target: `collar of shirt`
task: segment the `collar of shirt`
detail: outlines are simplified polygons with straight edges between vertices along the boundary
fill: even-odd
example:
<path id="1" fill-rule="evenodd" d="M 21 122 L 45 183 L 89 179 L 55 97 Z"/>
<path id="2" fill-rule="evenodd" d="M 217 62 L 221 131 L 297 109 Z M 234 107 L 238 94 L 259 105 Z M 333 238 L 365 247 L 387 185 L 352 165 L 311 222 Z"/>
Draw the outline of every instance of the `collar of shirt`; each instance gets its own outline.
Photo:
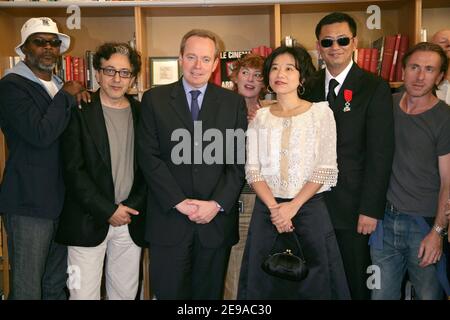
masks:
<path id="1" fill-rule="evenodd" d="M 189 107 L 190 111 L 191 109 L 191 96 L 190 91 L 194 90 L 198 90 L 201 92 L 197 99 L 198 101 L 200 111 L 201 109 L 203 100 L 206 90 L 208 83 L 207 83 L 203 86 L 199 88 L 194 88 L 187 83 L 183 77 L 182 80 L 182 81 L 185 92 L 187 99 L 187 100 Z"/>
<path id="2" fill-rule="evenodd" d="M 336 96 L 338 95 L 339 91 L 349 72 L 353 64 L 353 60 L 351 60 L 347 67 L 341 72 L 338 76 L 334 77 L 331 75 L 327 68 L 326 67 L 325 74 L 325 98 L 328 94 L 328 90 L 329 82 L 332 78 L 336 79 L 339 83 L 340 84 L 336 86 L 335 91 Z"/>

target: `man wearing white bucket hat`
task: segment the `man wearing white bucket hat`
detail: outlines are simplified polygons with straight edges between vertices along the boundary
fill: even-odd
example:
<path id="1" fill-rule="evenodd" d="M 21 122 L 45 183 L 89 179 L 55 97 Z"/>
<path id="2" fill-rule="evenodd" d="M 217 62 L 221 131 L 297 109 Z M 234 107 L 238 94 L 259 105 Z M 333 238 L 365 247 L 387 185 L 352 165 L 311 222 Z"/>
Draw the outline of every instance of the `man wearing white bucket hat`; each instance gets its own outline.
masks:
<path id="1" fill-rule="evenodd" d="M 70 37 L 59 32 L 55 23 L 49 17 L 30 18 L 21 28 L 21 43 L 16 47 L 16 51 L 23 59 L 0 80 L 0 126 L 6 138 L 9 154 L 0 191 L 0 211 L 4 216 L 8 238 L 12 277 L 10 299 L 65 299 L 66 264 L 67 254 L 66 247 L 56 244 L 53 240 L 64 199 L 64 189 L 59 150 L 59 137 L 67 125 L 71 114 L 70 109 L 82 99 L 88 101 L 90 96 L 78 82 L 63 82 L 51 73 L 59 55 L 67 50 L 70 44 Z"/>

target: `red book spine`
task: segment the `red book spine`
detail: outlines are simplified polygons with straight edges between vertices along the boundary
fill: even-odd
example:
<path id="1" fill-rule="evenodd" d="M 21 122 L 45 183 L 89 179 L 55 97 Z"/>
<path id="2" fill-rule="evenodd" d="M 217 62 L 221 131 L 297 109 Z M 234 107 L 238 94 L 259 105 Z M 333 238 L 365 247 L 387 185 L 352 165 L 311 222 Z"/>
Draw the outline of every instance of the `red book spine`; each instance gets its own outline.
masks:
<path id="1" fill-rule="evenodd" d="M 364 48 L 358 48 L 357 55 L 357 64 L 362 70 L 364 67 L 364 53 L 366 49 Z"/>
<path id="2" fill-rule="evenodd" d="M 396 36 L 386 36 L 385 39 L 384 49 L 382 62 L 381 69 L 381 76 L 384 80 L 388 81 L 389 79 L 390 71 L 392 64 L 393 57 L 395 46 Z"/>
<path id="3" fill-rule="evenodd" d="M 397 60 L 396 70 L 395 81 L 402 81 L 402 62 L 403 58 L 407 51 L 409 47 L 409 37 L 406 35 L 402 35 L 401 38 L 399 50 Z"/>
<path id="4" fill-rule="evenodd" d="M 363 69 L 366 71 L 369 71 L 370 69 L 371 53 L 371 49 L 369 48 L 365 48 L 364 51 L 363 65 Z"/>
<path id="5" fill-rule="evenodd" d="M 395 80 L 395 74 L 397 62 L 398 54 L 401 38 L 401 34 L 398 34 L 396 37 L 395 47 L 394 50 L 393 59 L 389 75 L 389 81 L 391 82 Z"/>
<path id="6" fill-rule="evenodd" d="M 79 82 L 80 82 L 79 69 L 79 59 L 78 57 L 74 57 L 72 58 L 73 74 L 73 80 Z"/>
<path id="7" fill-rule="evenodd" d="M 371 51 L 370 60 L 370 66 L 369 71 L 374 74 L 377 74 L 377 68 L 379 56 L 379 52 L 377 48 L 373 48 L 369 51 Z"/>
<path id="8" fill-rule="evenodd" d="M 64 57 L 65 61 L 65 69 L 66 81 L 71 81 L 72 79 L 72 59 L 70 55 L 68 55 Z"/>
<path id="9" fill-rule="evenodd" d="M 79 80 L 82 86 L 86 87 L 86 78 L 85 73 L 86 71 L 84 58 L 80 57 L 79 60 Z"/>

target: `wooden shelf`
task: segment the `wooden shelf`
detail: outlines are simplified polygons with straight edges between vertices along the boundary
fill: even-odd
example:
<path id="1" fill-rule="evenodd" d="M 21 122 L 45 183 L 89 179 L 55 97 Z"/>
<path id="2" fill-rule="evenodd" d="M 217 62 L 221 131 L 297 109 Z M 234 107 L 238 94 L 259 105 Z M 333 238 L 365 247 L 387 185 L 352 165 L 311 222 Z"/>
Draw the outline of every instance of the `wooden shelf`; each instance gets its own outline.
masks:
<path id="1" fill-rule="evenodd" d="M 449 8 L 450 6 L 450 4 L 448 0 L 422 0 L 422 7 L 425 8 Z"/>
<path id="2" fill-rule="evenodd" d="M 146 16 L 159 17 L 174 17 L 197 16 L 226 16 L 257 15 L 269 15 L 273 9 L 273 5 L 255 5 L 251 6 L 247 5 L 241 5 L 239 6 L 212 6 L 204 7 L 206 6 L 196 7 L 157 7 L 149 6 L 143 7 L 143 11 Z"/>
<path id="3" fill-rule="evenodd" d="M 281 4 L 281 13 L 326 13 L 336 11 L 352 12 L 355 11 L 366 11 L 367 7 L 371 5 L 377 5 L 383 10 L 388 10 L 399 9 L 405 5 L 405 1 L 388 1 L 354 1 L 350 4 L 347 2 L 341 1 L 337 3 L 299 3 Z"/>

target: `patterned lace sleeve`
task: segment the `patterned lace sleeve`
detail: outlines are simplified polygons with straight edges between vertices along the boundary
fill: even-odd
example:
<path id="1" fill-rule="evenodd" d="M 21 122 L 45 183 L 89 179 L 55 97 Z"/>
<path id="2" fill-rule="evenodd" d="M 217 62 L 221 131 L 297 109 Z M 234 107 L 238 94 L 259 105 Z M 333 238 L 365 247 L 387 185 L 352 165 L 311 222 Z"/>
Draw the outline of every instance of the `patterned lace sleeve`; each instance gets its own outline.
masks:
<path id="1" fill-rule="evenodd" d="M 315 168 L 312 174 L 308 180 L 312 182 L 323 184 L 326 189 L 335 186 L 337 183 L 338 172 L 337 165 L 336 140 L 336 126 L 334 117 L 331 110 L 327 105 L 326 108 L 322 108 L 321 111 L 319 123 L 319 134 L 316 147 L 317 155 Z"/>
<path id="2" fill-rule="evenodd" d="M 258 181 L 264 181 L 264 179 L 260 173 L 260 163 L 258 153 L 258 113 L 254 120 L 249 123 L 247 133 L 246 150 L 247 156 L 245 168 L 246 178 L 248 185 Z"/>

